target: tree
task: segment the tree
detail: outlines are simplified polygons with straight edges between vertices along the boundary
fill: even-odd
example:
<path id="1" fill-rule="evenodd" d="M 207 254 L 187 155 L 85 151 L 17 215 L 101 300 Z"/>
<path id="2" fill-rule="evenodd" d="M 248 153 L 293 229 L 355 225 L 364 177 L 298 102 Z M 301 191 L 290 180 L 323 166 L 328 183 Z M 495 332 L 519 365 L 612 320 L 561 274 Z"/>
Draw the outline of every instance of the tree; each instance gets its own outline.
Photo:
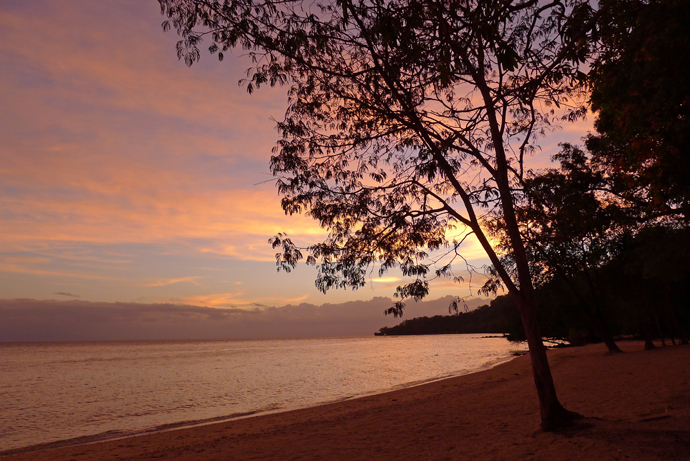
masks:
<path id="1" fill-rule="evenodd" d="M 599 24 L 597 49 L 599 53 L 589 74 L 592 87 L 592 109 L 598 113 L 595 125 L 597 133 L 589 136 L 586 142 L 596 161 L 615 172 L 628 183 L 627 198 L 632 201 L 644 201 L 650 214 L 675 216 L 688 220 L 690 205 L 690 65 L 690 27 L 690 3 L 686 0 L 602 0 L 609 7 Z"/>
<path id="2" fill-rule="evenodd" d="M 483 247 L 519 309 L 529 345 L 543 428 L 549 430 L 569 422 L 576 415 L 564 409 L 558 400 L 536 317 L 533 284 L 515 210 L 513 191 L 523 180 L 525 159 L 535 148 L 535 141 L 561 117 L 572 120 L 585 112 L 578 99 L 584 75 L 577 67 L 589 54 L 587 35 L 597 17 L 587 2 L 576 0 L 335 0 L 321 4 L 296 0 L 159 0 L 165 17 L 164 29 L 174 27 L 181 36 L 176 52 L 189 66 L 200 58 L 199 44 L 203 38 L 211 39 L 209 50 L 221 59 L 230 48 L 244 48 L 255 62 L 245 82 L 249 93 L 263 85 L 288 84 L 289 108 L 278 126 L 281 136 L 270 162 L 286 214 L 306 212 L 330 232 L 325 241 L 302 249 L 281 233 L 273 239 L 278 265 L 288 271 L 304 258 L 319 268 L 316 283 L 323 292 L 334 287 L 361 287 L 374 267 L 382 273 L 396 266 L 413 281 L 396 289 L 400 300 L 389 312 L 401 315 L 405 299 L 425 297 L 431 277 L 451 276 L 463 238 L 472 233 Z M 501 208 L 516 267 L 514 279 L 502 264 L 483 227 L 484 215 L 494 208 Z"/>
<path id="3" fill-rule="evenodd" d="M 675 337 L 686 343 L 688 339 L 690 320 L 690 312 L 688 301 L 690 297 L 690 272 L 687 262 L 690 257 L 690 227 L 675 225 L 658 225 L 641 228 L 634 236 L 628 236 L 622 240 L 618 255 L 603 269 L 608 272 L 606 280 L 617 293 L 616 300 L 619 304 L 620 319 L 624 333 L 644 337 L 646 341 L 646 348 L 654 347 L 651 338 L 658 337 L 663 340 L 664 336 L 671 338 L 673 343 Z"/>

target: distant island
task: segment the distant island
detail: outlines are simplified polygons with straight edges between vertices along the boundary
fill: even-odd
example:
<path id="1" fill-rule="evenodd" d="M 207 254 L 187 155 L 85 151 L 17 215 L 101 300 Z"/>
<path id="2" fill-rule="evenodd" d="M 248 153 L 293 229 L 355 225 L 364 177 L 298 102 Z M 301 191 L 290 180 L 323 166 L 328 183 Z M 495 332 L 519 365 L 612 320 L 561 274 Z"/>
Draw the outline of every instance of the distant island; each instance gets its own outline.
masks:
<path id="1" fill-rule="evenodd" d="M 431 317 L 418 317 L 402 321 L 399 325 L 391 327 L 384 327 L 374 334 L 378 336 L 401 335 L 461 334 L 473 333 L 504 334 L 509 333 L 510 314 L 509 309 L 513 307 L 499 297 L 490 304 L 479 307 L 475 310 L 449 315 L 439 315 Z"/>

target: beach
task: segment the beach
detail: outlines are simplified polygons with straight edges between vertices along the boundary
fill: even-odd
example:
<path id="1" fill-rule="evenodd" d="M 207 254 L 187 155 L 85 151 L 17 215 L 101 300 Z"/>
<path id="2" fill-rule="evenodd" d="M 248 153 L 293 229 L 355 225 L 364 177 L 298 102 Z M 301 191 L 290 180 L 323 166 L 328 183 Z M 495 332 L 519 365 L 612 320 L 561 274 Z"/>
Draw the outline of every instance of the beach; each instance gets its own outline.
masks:
<path id="1" fill-rule="evenodd" d="M 4 457 L 8 461 L 80 460 L 87 461 L 164 459 L 169 460 L 463 460 L 681 460 L 690 458 L 690 346 L 668 346 L 645 352 L 641 342 L 620 342 L 623 354 L 609 355 L 603 345 L 549 350 L 549 357 L 559 398 L 566 408 L 584 415 L 573 427 L 557 432 L 540 432 L 538 406 L 528 356 L 523 356 L 485 371 L 391 392 L 311 408 L 99 442 L 26 451 Z"/>

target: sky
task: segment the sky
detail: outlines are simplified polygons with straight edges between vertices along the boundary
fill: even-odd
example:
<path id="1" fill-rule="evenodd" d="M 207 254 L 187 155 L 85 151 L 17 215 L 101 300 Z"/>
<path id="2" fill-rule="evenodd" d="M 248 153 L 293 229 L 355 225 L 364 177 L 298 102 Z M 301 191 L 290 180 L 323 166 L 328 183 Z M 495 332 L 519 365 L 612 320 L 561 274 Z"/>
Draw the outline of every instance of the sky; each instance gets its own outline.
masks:
<path id="1" fill-rule="evenodd" d="M 268 166 L 272 148 L 278 136 L 275 125 L 286 109 L 286 88 L 263 88 L 250 95 L 238 83 L 251 63 L 240 52 L 228 53 L 222 63 L 207 53 L 190 69 L 176 58 L 174 32 L 163 33 L 157 1 L 125 0 L 98 2 L 90 0 L 3 0 L 0 4 L 0 284 L 0 299 L 11 303 L 13 319 L 31 330 L 39 306 L 49 308 L 78 306 L 81 311 L 129 306 L 133 325 L 147 305 L 155 306 L 156 318 L 179 316 L 179 308 L 224 309 L 223 314 L 264 314 L 268 309 L 295 306 L 351 306 L 391 296 L 401 281 L 398 273 L 371 277 L 367 286 L 356 291 L 336 290 L 323 294 L 314 287 L 315 268 L 301 265 L 292 273 L 277 272 L 269 238 L 284 231 L 300 244 L 317 243 L 325 234 L 315 221 L 303 216 L 285 216 Z M 563 140 L 578 142 L 591 120 L 574 126 L 567 126 L 542 142 L 542 152 L 532 160 L 532 167 L 544 166 Z M 431 298 L 475 295 L 479 281 L 475 278 L 472 286 L 440 281 L 432 283 Z M 472 240 L 463 247 L 465 257 L 478 268 L 489 262 Z M 381 326 L 396 324 L 375 308 Z M 300 325 L 317 313 L 309 308 L 301 313 Z M 333 334 L 315 325 L 312 334 Z M 363 310 L 354 309 L 352 319 L 364 316 Z M 291 336 L 287 329 L 278 336 Z"/>

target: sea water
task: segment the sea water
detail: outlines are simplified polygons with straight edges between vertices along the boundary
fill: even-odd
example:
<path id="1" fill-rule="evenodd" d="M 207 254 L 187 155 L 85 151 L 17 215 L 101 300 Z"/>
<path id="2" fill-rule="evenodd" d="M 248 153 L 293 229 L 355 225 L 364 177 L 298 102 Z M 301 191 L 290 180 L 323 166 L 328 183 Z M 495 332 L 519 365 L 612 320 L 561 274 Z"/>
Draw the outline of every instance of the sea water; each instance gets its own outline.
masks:
<path id="1" fill-rule="evenodd" d="M 517 347 L 502 338 L 486 338 L 479 335 L 437 335 L 421 336 L 256 340 L 46 343 L 0 343 L 0 452 L 40 444 L 78 438 L 85 440 L 120 436 L 168 427 L 300 408 L 387 391 L 486 369 L 509 359 Z"/>

